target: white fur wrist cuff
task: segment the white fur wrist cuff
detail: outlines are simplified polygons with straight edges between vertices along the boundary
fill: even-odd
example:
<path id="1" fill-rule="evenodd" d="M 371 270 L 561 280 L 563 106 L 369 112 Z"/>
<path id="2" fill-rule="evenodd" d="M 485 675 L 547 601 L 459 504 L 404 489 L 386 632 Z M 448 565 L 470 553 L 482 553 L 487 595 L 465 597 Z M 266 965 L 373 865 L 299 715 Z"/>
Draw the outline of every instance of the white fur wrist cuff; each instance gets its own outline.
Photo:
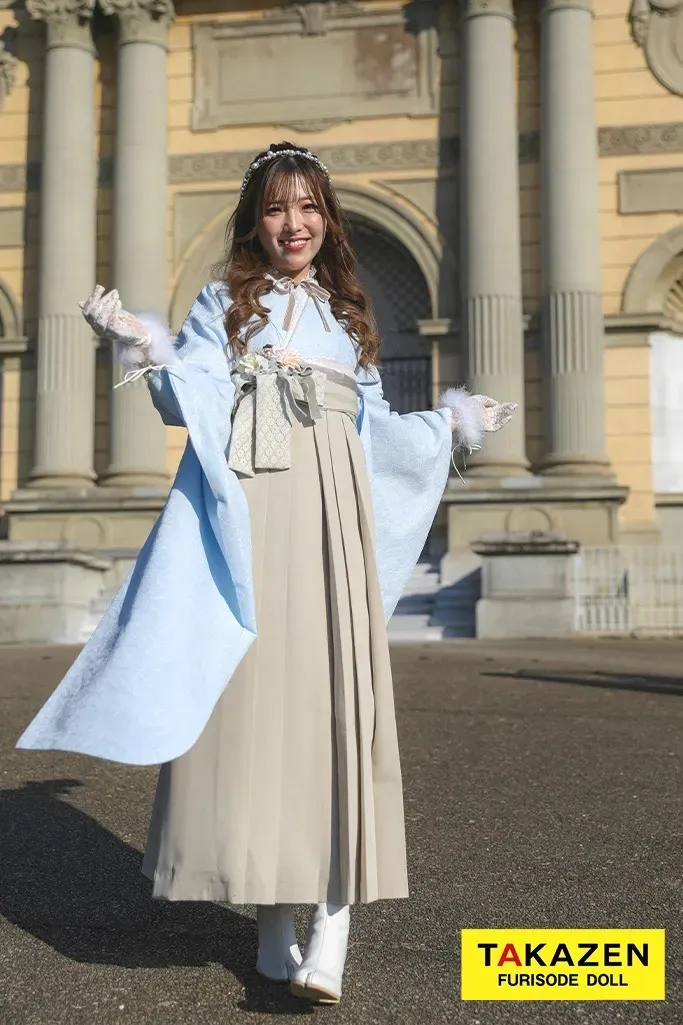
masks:
<path id="1" fill-rule="evenodd" d="M 166 323 L 154 313 L 143 313 L 137 317 L 147 330 L 147 335 L 136 342 L 122 342 L 115 338 L 114 345 L 116 357 L 126 372 L 124 379 L 113 387 L 117 388 L 139 379 L 152 370 L 166 368 L 178 362 L 173 342 L 173 338 Z"/>
<path id="2" fill-rule="evenodd" d="M 453 432 L 453 437 L 456 449 L 473 450 L 479 448 L 484 440 L 485 430 L 483 413 L 480 405 L 468 392 L 464 387 L 448 389 L 439 396 L 438 407 L 450 408 L 455 426 Z"/>
<path id="3" fill-rule="evenodd" d="M 171 333 L 168 326 L 162 318 L 153 313 L 142 313 L 137 315 L 149 332 L 148 359 L 151 364 L 158 365 L 166 365 L 177 361 L 174 344 L 174 337 Z"/>

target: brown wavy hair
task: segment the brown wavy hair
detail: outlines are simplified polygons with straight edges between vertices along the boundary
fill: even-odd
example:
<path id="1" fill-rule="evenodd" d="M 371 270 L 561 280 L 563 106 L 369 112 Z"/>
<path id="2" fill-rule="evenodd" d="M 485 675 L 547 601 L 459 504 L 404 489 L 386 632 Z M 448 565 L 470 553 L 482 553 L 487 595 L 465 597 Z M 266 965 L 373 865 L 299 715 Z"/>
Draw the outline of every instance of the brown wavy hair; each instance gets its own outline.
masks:
<path id="1" fill-rule="evenodd" d="M 268 311 L 261 301 L 261 297 L 272 290 L 272 282 L 265 276 L 270 264 L 257 235 L 258 221 L 269 203 L 291 201 L 301 181 L 324 217 L 326 230 L 321 247 L 313 261 L 319 283 L 331 293 L 330 304 L 333 315 L 362 350 L 358 361 L 365 368 L 377 363 L 381 342 L 378 334 L 370 299 L 356 278 L 356 259 L 349 241 L 348 224 L 327 175 L 315 162 L 305 156 L 310 151 L 287 142 L 271 145 L 270 150 L 294 149 L 298 154 L 277 156 L 253 172 L 226 229 L 226 259 L 216 272 L 227 284 L 231 300 L 226 319 L 227 334 L 234 351 L 241 354 L 246 348 L 248 340 L 267 323 Z M 253 160 L 265 155 L 265 150 Z"/>

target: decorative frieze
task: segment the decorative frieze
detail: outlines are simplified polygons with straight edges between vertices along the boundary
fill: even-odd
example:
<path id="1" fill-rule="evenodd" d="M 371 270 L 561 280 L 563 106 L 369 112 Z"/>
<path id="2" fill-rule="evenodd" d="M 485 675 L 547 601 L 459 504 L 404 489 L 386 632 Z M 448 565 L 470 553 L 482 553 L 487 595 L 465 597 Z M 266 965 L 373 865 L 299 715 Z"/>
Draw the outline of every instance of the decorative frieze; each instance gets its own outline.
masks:
<path id="1" fill-rule="evenodd" d="M 119 43 L 137 42 L 150 43 L 166 47 L 168 27 L 174 19 L 175 13 L 172 0 L 100 0 L 100 5 L 105 14 L 119 17 Z"/>
<path id="2" fill-rule="evenodd" d="M 434 168 L 438 166 L 453 166 L 457 158 L 457 139 L 450 138 L 440 140 L 423 140 L 316 147 L 316 152 L 333 173 L 348 173 L 390 169 Z M 253 158 L 253 151 L 240 151 L 170 156 L 169 161 L 170 181 L 175 184 L 185 182 L 241 179 L 249 163 Z"/>
<path id="3" fill-rule="evenodd" d="M 673 122 L 671 123 L 634 125 L 630 126 L 611 126 L 603 127 L 598 130 L 599 155 L 603 157 L 683 151 L 683 122 Z"/>
<path id="4" fill-rule="evenodd" d="M 47 28 L 47 49 L 59 46 L 66 46 L 94 52 L 90 24 L 95 6 L 95 0 L 26 0 L 26 8 L 32 19 L 45 21 Z"/>
<path id="5" fill-rule="evenodd" d="M 633 39 L 643 50 L 649 66 L 658 81 L 671 92 L 683 95 L 683 0 L 632 0 L 629 17 Z"/>
<path id="6" fill-rule="evenodd" d="M 316 152 L 333 173 L 339 174 L 382 170 L 453 169 L 458 163 L 459 139 L 454 136 L 437 140 L 411 140 L 386 143 L 365 143 L 317 147 Z M 664 124 L 602 127 L 598 131 L 599 153 L 600 157 L 675 152 L 683 152 L 683 121 Z M 253 156 L 253 151 L 243 151 L 172 155 L 167 159 L 170 184 L 180 184 L 204 181 L 227 181 L 240 179 Z M 35 190 L 40 187 L 40 162 L 31 162 L 27 165 L 19 164 L 0 165 L 0 192 Z M 519 134 L 519 158 L 521 163 L 537 163 L 539 156 L 539 132 L 525 132 Z M 99 183 L 101 187 L 111 187 L 113 174 L 111 157 L 99 160 Z"/>

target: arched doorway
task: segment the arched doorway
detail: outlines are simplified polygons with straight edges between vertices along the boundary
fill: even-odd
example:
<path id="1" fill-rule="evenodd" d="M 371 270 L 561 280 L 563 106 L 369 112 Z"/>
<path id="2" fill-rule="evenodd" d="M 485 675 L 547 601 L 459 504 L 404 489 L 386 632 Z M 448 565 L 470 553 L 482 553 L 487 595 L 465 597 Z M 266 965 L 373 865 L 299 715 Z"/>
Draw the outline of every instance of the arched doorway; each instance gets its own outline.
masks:
<path id="1" fill-rule="evenodd" d="M 379 329 L 383 342 L 380 352 L 380 370 L 385 398 L 398 413 L 431 408 L 431 358 L 425 341 L 419 334 L 418 321 L 431 317 L 431 305 L 428 287 L 421 270 L 410 252 L 391 234 L 373 222 L 351 214 L 352 243 L 359 263 L 359 279 L 371 296 Z"/>

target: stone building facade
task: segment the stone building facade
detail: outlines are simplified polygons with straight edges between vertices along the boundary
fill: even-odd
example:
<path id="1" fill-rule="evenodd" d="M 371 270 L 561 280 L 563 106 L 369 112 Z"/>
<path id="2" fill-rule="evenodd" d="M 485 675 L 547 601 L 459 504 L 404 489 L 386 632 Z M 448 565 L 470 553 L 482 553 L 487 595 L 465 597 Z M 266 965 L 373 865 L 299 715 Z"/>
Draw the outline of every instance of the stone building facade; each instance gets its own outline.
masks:
<path id="1" fill-rule="evenodd" d="M 252 154 L 283 138 L 308 145 L 328 164 L 350 221 L 364 280 L 371 292 L 384 336 L 383 371 L 388 396 L 399 410 L 426 408 L 442 388 L 458 380 L 520 406 L 514 422 L 471 458 L 467 489 L 455 477 L 443 500 L 432 542 L 448 579 L 467 563 L 470 543 L 488 530 L 554 528 L 589 544 L 676 541 L 683 518 L 683 355 L 683 120 L 683 0 L 305 0 L 277 5 L 258 0 L 93 0 L 0 0 L 0 504 L 15 574 L 40 549 L 60 564 L 65 548 L 124 567 L 157 517 L 185 442 L 182 430 L 163 427 L 142 384 L 111 390 L 120 377 L 109 352 L 91 337 L 76 305 L 97 281 L 119 289 L 125 306 L 158 310 L 177 328 L 223 250 L 224 228 Z"/>

